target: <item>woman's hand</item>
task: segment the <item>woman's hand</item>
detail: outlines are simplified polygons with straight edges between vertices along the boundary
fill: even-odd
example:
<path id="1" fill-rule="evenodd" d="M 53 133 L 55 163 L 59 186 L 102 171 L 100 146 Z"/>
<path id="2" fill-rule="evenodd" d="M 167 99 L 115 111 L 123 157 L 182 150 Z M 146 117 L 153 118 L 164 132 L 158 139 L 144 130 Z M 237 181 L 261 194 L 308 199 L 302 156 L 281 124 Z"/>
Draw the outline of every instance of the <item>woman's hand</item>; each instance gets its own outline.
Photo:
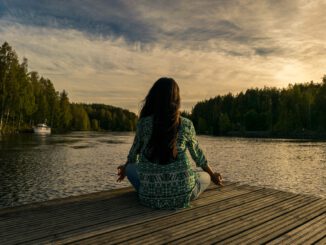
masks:
<path id="1" fill-rule="evenodd" d="M 223 179 L 220 173 L 214 172 L 212 176 L 211 174 L 211 179 L 213 183 L 217 185 L 222 187 L 223 185 L 224 187 L 223 183 Z"/>
<path id="2" fill-rule="evenodd" d="M 117 167 L 118 171 L 118 174 L 117 172 L 118 177 L 117 182 L 119 182 L 123 181 L 126 175 L 125 174 L 125 165 L 121 165 Z"/>
<path id="3" fill-rule="evenodd" d="M 223 179 L 220 173 L 214 172 L 212 170 L 209 165 L 206 165 L 206 166 L 202 168 L 202 169 L 210 175 L 211 179 L 211 181 L 215 184 L 219 186 L 223 186 Z"/>

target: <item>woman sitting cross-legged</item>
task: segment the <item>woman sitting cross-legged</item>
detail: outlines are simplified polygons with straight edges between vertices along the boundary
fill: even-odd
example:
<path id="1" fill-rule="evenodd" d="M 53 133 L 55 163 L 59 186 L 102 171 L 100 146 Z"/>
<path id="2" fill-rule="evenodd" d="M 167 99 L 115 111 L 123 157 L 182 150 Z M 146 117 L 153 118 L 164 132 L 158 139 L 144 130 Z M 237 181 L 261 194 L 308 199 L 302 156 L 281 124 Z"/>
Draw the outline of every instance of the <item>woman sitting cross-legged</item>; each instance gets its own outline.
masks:
<path id="1" fill-rule="evenodd" d="M 179 111 L 180 105 L 180 99 L 179 88 L 176 82 L 171 78 L 160 78 L 152 87 L 145 99 L 140 115 L 133 144 L 128 155 L 128 159 L 126 164 L 118 167 L 118 181 L 122 181 L 126 175 L 138 193 L 139 198 L 142 204 L 155 208 L 164 209 L 172 209 L 189 207 L 190 201 L 196 199 L 209 185 L 211 181 L 217 185 L 222 186 L 222 176 L 218 173 L 214 173 L 209 166 L 201 148 L 199 147 L 193 123 L 188 119 L 181 116 Z M 201 167 L 204 171 L 194 171 L 186 154 L 187 148 L 197 167 Z"/>

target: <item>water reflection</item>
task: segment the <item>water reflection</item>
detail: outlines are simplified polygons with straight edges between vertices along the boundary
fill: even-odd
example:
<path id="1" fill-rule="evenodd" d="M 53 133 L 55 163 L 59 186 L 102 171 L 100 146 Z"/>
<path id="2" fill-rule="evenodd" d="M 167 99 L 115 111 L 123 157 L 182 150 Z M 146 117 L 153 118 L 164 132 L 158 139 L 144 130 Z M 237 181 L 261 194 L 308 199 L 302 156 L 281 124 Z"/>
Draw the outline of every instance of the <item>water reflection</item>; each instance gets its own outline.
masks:
<path id="1" fill-rule="evenodd" d="M 220 170 L 224 172 L 229 179 L 247 183 L 270 187 L 300 193 L 312 194 L 326 197 L 325 166 L 326 158 L 325 154 L 326 142 L 310 142 L 279 140 L 235 139 L 231 140 L 227 138 L 220 138 L 210 143 L 207 149 L 209 157 L 212 161 L 217 161 L 217 165 Z M 201 141 L 205 144 L 205 140 Z"/>
<path id="2" fill-rule="evenodd" d="M 116 173 L 116 167 L 125 161 L 134 136 L 132 133 L 112 133 L 76 132 L 71 134 L 38 136 L 32 134 L 9 136 L 0 138 L 0 206 L 10 206 L 51 199 L 129 186 L 127 182 L 121 184 L 115 183 Z M 326 153 L 326 143 L 306 141 L 259 139 L 220 138 L 205 136 L 199 136 L 199 141 L 211 165 L 218 171 L 224 174 L 226 179 L 256 185 L 261 185 L 294 192 L 309 194 L 326 197 L 325 185 Z"/>

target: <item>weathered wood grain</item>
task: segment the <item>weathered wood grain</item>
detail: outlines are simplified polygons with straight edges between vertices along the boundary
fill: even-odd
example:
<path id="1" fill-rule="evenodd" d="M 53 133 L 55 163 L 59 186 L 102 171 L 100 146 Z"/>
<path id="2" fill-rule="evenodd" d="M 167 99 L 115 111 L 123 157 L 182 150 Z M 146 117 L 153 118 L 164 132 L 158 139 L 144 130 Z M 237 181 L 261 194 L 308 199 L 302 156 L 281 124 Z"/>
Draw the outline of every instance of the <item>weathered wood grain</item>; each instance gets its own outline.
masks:
<path id="1" fill-rule="evenodd" d="M 119 243 L 134 244 L 160 244 L 164 243 L 179 244 L 219 243 L 228 244 L 254 244 L 258 243 L 279 244 L 324 244 L 326 237 L 326 200 L 321 198 L 284 192 L 267 188 L 258 187 L 235 183 L 227 183 L 225 187 L 219 188 L 212 186 L 201 195 L 199 199 L 193 201 L 190 208 L 175 210 L 154 210 L 140 205 L 132 188 L 127 188 L 56 200 L 0 210 L 0 244 L 74 244 L 115 244 Z"/>

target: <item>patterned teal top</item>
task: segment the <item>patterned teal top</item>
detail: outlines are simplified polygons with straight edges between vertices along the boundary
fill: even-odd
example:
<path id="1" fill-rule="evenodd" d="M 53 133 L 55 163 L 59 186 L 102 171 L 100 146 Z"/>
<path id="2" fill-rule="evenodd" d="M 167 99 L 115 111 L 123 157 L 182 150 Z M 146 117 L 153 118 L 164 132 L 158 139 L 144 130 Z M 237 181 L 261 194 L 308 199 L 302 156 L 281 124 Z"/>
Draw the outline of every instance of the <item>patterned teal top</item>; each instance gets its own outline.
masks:
<path id="1" fill-rule="evenodd" d="M 144 204 L 153 208 L 166 209 L 170 209 L 188 207 L 192 191 L 196 184 L 197 176 L 192 169 L 191 164 L 186 154 L 187 149 L 188 149 L 198 168 L 207 166 L 207 161 L 203 153 L 198 144 L 195 131 L 193 124 L 189 119 L 182 117 L 177 138 L 177 144 L 178 156 L 176 160 L 166 165 L 162 165 L 151 162 L 146 158 L 144 154 L 147 144 L 151 137 L 153 118 L 151 115 L 140 119 L 137 124 L 136 133 L 133 144 L 128 155 L 128 163 L 136 163 L 138 166 L 140 185 L 138 193 L 140 201 Z"/>

